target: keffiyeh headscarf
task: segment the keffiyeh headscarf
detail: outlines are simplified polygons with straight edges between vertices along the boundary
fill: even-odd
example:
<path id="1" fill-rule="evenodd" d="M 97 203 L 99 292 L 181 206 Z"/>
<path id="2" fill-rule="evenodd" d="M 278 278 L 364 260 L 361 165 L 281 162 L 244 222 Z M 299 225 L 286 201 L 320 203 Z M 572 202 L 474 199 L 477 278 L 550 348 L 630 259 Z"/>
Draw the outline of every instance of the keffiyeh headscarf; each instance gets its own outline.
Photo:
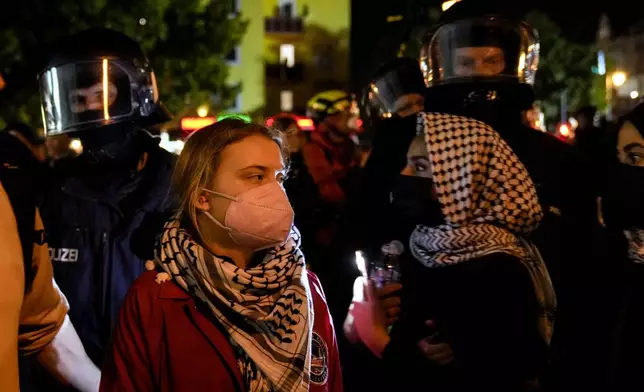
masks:
<path id="1" fill-rule="evenodd" d="M 246 269 L 239 268 L 233 263 L 215 256 L 196 243 L 187 231 L 180 227 L 180 219 L 174 218 L 165 225 L 160 244 L 156 252 L 155 262 L 183 289 L 208 306 L 223 328 L 227 331 L 230 340 L 237 352 L 238 363 L 248 391 L 253 392 L 281 391 L 302 392 L 309 391 L 313 310 L 303 254 L 300 250 L 300 234 L 294 227 L 285 244 L 268 251 L 262 263 L 254 267 Z"/>
<path id="2" fill-rule="evenodd" d="M 537 300 L 540 306 L 539 329 L 545 340 L 550 341 L 556 305 L 555 295 L 549 275 L 537 249 L 521 237 L 535 230 L 543 216 L 534 185 L 526 169 L 509 147 L 491 127 L 482 122 L 464 117 L 438 113 L 420 113 L 418 119 L 418 130 L 423 132 L 428 150 L 433 182 L 445 221 L 444 225 L 434 227 L 418 226 L 411 235 L 410 246 L 412 254 L 424 265 L 432 268 L 453 265 L 496 253 L 505 253 L 517 257 L 527 267 L 533 282 Z"/>

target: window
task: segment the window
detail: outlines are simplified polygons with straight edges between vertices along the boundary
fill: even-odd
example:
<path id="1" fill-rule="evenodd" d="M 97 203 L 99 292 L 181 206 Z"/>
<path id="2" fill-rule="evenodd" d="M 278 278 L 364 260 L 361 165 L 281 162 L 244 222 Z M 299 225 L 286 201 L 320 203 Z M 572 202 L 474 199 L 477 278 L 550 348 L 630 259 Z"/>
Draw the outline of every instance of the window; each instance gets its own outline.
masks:
<path id="1" fill-rule="evenodd" d="M 225 57 L 226 61 L 230 64 L 239 64 L 240 52 L 239 47 L 236 47 L 230 51 Z"/>
<path id="2" fill-rule="evenodd" d="M 230 0 L 231 2 L 231 8 L 233 13 L 238 13 L 240 10 L 240 4 L 241 0 Z"/>
<path id="3" fill-rule="evenodd" d="M 289 68 L 293 67 L 295 63 L 294 52 L 294 45 L 290 44 L 281 44 L 280 47 L 280 64 L 285 65 Z"/>
<path id="4" fill-rule="evenodd" d="M 232 111 L 237 112 L 241 111 L 242 102 L 241 101 L 241 94 L 238 94 L 235 99 L 233 105 L 230 109 Z"/>
<path id="5" fill-rule="evenodd" d="M 280 109 L 283 111 L 288 112 L 293 110 L 293 92 L 289 90 L 285 90 L 280 92 Z"/>
<path id="6" fill-rule="evenodd" d="M 279 0 L 279 4 L 280 16 L 286 18 L 294 18 L 295 16 L 295 0 Z"/>

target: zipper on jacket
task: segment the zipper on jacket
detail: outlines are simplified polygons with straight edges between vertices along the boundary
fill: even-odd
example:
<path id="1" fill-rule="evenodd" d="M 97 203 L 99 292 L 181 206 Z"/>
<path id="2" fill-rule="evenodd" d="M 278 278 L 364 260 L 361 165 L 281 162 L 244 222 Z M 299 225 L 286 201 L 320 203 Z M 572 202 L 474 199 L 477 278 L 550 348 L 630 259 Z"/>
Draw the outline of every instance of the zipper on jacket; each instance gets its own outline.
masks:
<path id="1" fill-rule="evenodd" d="M 98 284 L 101 295 L 101 309 L 102 319 L 111 327 L 112 320 L 111 319 L 111 315 L 107 314 L 109 313 L 108 306 L 109 301 L 108 296 L 108 290 L 107 290 L 109 279 L 109 271 L 106 271 L 106 267 L 109 263 L 108 264 L 109 252 L 109 246 L 108 235 L 107 231 L 102 231 L 102 253 L 101 264 L 97 266 L 100 273 L 101 278 Z"/>

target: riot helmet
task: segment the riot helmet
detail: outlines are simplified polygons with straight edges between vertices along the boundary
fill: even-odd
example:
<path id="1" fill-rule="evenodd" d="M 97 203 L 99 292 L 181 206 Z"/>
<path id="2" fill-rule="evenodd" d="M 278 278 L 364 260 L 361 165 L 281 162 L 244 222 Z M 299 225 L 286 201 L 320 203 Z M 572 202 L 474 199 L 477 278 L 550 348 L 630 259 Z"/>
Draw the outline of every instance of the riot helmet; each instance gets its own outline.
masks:
<path id="1" fill-rule="evenodd" d="M 425 88 L 418 61 L 408 58 L 398 58 L 381 67 L 376 73 L 363 94 L 362 104 L 366 117 L 371 120 L 391 118 L 396 115 L 403 117 L 417 112 L 423 109 L 424 92 Z"/>
<path id="2" fill-rule="evenodd" d="M 126 35 L 109 29 L 95 28 L 78 33 L 59 42 L 54 46 L 46 66 L 38 76 L 41 99 L 41 110 L 46 133 L 53 135 L 89 130 L 126 122 L 145 127 L 170 120 L 171 116 L 160 100 L 155 76 L 150 63 L 138 43 Z"/>
<path id="3" fill-rule="evenodd" d="M 482 100 L 491 101 L 502 99 L 512 101 L 519 110 L 529 109 L 534 101 L 533 86 L 539 59 L 539 41 L 537 32 L 528 23 L 523 20 L 519 12 L 500 3 L 484 1 L 459 1 L 442 14 L 438 25 L 423 39 L 419 62 L 425 83 L 429 91 L 443 92 L 447 90 L 461 92 L 463 102 Z"/>

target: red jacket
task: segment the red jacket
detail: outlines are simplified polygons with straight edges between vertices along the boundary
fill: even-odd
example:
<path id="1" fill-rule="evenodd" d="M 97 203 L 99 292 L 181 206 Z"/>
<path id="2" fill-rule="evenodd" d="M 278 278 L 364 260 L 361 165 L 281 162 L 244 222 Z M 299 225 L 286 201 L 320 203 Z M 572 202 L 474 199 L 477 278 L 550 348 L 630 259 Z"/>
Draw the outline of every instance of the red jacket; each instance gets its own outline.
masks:
<path id="1" fill-rule="evenodd" d="M 322 200 L 329 203 L 340 203 L 344 201 L 346 195 L 339 182 L 345 178 L 352 169 L 359 165 L 359 151 L 356 145 L 351 139 L 347 138 L 342 143 L 334 144 L 329 140 L 328 131 L 322 124 L 316 131 L 311 134 L 311 140 L 302 147 L 302 154 L 307 169 L 317 186 Z"/>
<path id="2" fill-rule="evenodd" d="M 124 302 L 103 369 L 100 391 L 136 392 L 161 391 L 194 392 L 216 390 L 220 392 L 241 392 L 245 390 L 235 355 L 226 335 L 217 325 L 208 311 L 201 311 L 195 299 L 172 282 L 155 283 L 156 271 L 150 271 L 143 274 L 131 288 Z M 321 285 L 316 276 L 309 272 L 308 276 L 314 303 L 314 326 L 310 392 L 342 392 L 342 380 L 336 340 L 332 322 Z"/>

